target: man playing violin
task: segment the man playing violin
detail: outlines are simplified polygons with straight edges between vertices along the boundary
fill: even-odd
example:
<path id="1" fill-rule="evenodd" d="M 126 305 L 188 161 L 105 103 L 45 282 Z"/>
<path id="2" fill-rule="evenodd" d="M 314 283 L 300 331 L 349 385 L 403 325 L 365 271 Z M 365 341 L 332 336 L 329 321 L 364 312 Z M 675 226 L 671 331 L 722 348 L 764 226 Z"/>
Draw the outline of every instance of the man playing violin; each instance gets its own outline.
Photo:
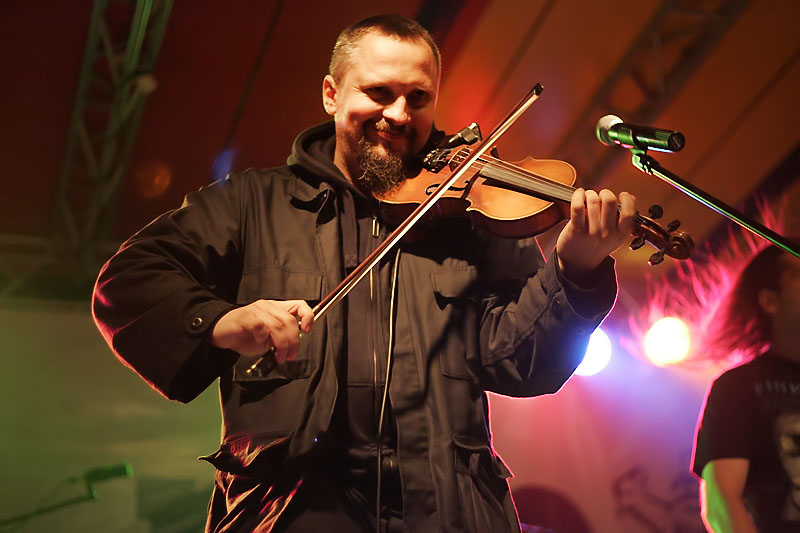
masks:
<path id="1" fill-rule="evenodd" d="M 534 239 L 504 239 L 473 229 L 465 219 L 441 219 L 388 254 L 343 301 L 315 323 L 312 308 L 382 242 L 389 231 L 376 201 L 414 175 L 415 157 L 435 140 L 433 122 L 440 75 L 439 51 L 428 32 L 412 20 L 393 15 L 372 17 L 348 27 L 338 38 L 322 88 L 323 106 L 334 120 L 300 133 L 285 167 L 239 173 L 188 195 L 182 208 L 164 214 L 131 238 L 100 272 L 93 301 L 95 321 L 115 354 L 165 396 L 187 403 L 219 378 L 223 418 L 222 446 L 205 458 L 217 468 L 206 531 L 474 531 L 520 531 L 507 482 L 510 472 L 492 449 L 486 391 L 521 397 L 557 392 L 580 362 L 590 335 L 614 304 L 616 285 L 612 253 L 630 233 L 636 209 L 632 195 L 576 190 L 553 256 L 546 263 Z M 254 361 L 274 349 L 274 360 L 250 373 Z"/>

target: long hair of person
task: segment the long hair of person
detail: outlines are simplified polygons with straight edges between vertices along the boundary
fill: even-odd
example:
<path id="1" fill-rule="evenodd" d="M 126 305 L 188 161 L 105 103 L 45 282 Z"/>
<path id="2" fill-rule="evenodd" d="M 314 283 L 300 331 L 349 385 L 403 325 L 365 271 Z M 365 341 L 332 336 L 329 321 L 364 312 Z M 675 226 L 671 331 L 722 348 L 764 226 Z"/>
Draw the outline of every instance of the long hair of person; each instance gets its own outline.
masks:
<path id="1" fill-rule="evenodd" d="M 738 353 L 743 359 L 751 359 L 767 350 L 771 340 L 771 323 L 769 315 L 764 311 L 759 302 L 759 293 L 765 289 L 776 291 L 780 290 L 780 280 L 786 267 L 782 259 L 786 252 L 774 245 L 768 245 L 754 256 L 741 271 L 732 287 L 711 319 L 709 333 L 705 342 L 721 353 Z"/>

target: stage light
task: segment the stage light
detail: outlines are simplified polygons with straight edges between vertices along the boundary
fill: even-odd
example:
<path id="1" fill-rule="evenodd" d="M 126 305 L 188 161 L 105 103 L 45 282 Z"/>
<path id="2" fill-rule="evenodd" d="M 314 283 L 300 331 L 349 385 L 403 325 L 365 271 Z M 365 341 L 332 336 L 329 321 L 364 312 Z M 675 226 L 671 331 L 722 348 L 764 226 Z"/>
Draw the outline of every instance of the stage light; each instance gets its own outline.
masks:
<path id="1" fill-rule="evenodd" d="M 610 360 L 611 356 L 612 348 L 610 340 L 608 336 L 599 326 L 591 335 L 586 352 L 582 361 L 575 371 L 576 374 L 583 376 L 591 376 L 597 374 L 606 367 Z"/>
<path id="2" fill-rule="evenodd" d="M 661 366 L 677 363 L 685 359 L 688 354 L 691 345 L 689 329 L 681 319 L 674 317 L 665 317 L 655 322 L 650 328 L 644 338 L 644 351 L 649 360 L 656 365 Z"/>
<path id="3" fill-rule="evenodd" d="M 134 180 L 138 191 L 141 196 L 147 198 L 155 198 L 161 195 L 168 189 L 172 178 L 170 170 L 164 162 L 158 161 L 152 161 L 137 168 L 134 173 Z"/>
<path id="4" fill-rule="evenodd" d="M 212 171 L 212 181 L 224 180 L 231 171 L 237 153 L 235 149 L 228 149 L 224 150 L 218 155 L 213 164 Z"/>

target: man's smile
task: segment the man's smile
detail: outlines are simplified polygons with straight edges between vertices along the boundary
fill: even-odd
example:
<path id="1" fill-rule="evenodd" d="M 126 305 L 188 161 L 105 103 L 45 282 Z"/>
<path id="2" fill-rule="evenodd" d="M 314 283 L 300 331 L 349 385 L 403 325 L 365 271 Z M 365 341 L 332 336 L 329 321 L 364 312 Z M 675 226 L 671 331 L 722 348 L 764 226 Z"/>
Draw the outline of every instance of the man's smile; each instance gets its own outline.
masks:
<path id="1" fill-rule="evenodd" d="M 375 123 L 367 124 L 365 137 L 376 145 L 382 145 L 390 147 L 399 147 L 410 142 L 410 136 L 407 128 L 401 127 L 399 128 L 393 127 L 384 120 Z"/>

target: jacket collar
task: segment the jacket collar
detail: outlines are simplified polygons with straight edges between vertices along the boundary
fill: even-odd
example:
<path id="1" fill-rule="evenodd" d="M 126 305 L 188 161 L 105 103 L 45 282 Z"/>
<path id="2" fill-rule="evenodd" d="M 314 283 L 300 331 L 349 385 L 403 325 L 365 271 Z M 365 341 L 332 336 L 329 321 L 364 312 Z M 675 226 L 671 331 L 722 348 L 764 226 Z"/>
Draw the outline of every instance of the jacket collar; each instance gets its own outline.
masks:
<path id="1" fill-rule="evenodd" d="M 295 200 L 305 205 L 313 211 L 319 211 L 326 202 L 330 201 L 334 187 L 329 183 L 320 179 L 302 175 L 297 177 L 300 179 L 291 180 L 288 189 L 288 194 Z"/>

